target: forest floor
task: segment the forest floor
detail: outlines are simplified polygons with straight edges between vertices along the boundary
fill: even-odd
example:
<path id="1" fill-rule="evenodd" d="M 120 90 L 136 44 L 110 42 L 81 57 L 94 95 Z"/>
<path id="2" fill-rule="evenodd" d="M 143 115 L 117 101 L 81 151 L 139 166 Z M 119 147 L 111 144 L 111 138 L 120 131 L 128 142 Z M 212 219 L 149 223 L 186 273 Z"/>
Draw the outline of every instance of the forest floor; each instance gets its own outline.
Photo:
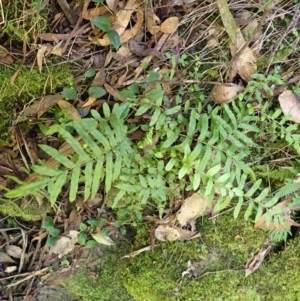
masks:
<path id="1" fill-rule="evenodd" d="M 298 125 L 300 121 L 300 4 L 294 0 L 242 1 L 157 0 L 152 1 L 88 0 L 69 1 L 63 0 L 1 0 L 0 6 L 0 172 L 0 300 L 84 300 L 123 301 L 198 300 L 300 300 L 297 286 L 300 240 L 298 230 L 300 199 L 299 171 L 300 139 Z"/>

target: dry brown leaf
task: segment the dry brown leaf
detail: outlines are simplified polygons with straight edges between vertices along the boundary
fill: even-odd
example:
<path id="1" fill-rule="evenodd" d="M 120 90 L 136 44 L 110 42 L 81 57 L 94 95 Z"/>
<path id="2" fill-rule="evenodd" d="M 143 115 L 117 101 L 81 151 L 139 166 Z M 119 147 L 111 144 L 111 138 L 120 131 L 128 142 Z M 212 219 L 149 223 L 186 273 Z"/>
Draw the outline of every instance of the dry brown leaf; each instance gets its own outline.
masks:
<path id="1" fill-rule="evenodd" d="M 287 206 L 288 204 L 291 200 L 289 199 L 285 199 L 285 200 L 279 203 L 272 208 L 272 209 L 281 208 L 283 209 L 283 216 L 286 221 L 286 225 L 279 224 L 278 226 L 273 222 L 272 222 L 268 225 L 266 225 L 266 218 L 267 214 L 266 213 L 262 215 L 260 219 L 255 223 L 255 228 L 263 229 L 276 230 L 282 230 L 290 228 L 292 226 L 300 226 L 300 224 L 295 222 L 291 219 L 291 209 Z M 272 212 L 271 212 L 271 216 L 272 216 L 276 213 Z"/>
<path id="2" fill-rule="evenodd" d="M 144 14 L 142 10 L 138 10 L 137 13 L 136 21 L 135 25 L 131 28 L 125 31 L 124 32 L 120 37 L 120 43 L 123 44 L 127 42 L 131 39 L 137 35 L 141 28 L 143 24 L 144 18 Z"/>
<path id="3" fill-rule="evenodd" d="M 54 253 L 58 255 L 58 258 L 61 258 L 69 252 L 73 250 L 78 240 L 78 238 L 79 232 L 74 230 L 70 230 L 69 234 L 67 236 L 63 236 L 58 239 L 55 246 L 51 247 L 49 254 Z"/>
<path id="4" fill-rule="evenodd" d="M 201 198 L 199 193 L 197 192 L 191 196 L 184 200 L 184 201 L 177 215 L 177 219 L 179 223 L 182 227 L 188 224 L 192 224 L 196 221 L 195 220 L 197 217 L 206 215 L 212 212 L 213 205 L 208 205 L 208 197 Z"/>
<path id="5" fill-rule="evenodd" d="M 55 47 L 53 47 L 53 48 L 50 52 L 52 53 L 50 54 L 56 55 L 61 57 L 63 54 L 63 48 L 59 46 Z"/>
<path id="6" fill-rule="evenodd" d="M 257 270 L 262 263 L 264 259 L 269 252 L 271 248 L 271 246 L 267 246 L 260 249 L 260 251 L 255 255 L 250 258 L 247 262 L 245 266 L 245 277 L 249 276 L 251 274 Z"/>
<path id="7" fill-rule="evenodd" d="M 87 101 L 87 102 L 82 105 L 83 109 L 85 107 L 88 107 L 92 105 L 96 100 L 97 99 L 93 97 L 89 97 Z"/>
<path id="8" fill-rule="evenodd" d="M 255 56 L 252 50 L 248 47 L 246 47 L 237 57 L 236 55 L 239 49 L 241 49 L 245 43 L 246 43 L 244 38 L 240 29 L 237 29 L 237 45 L 230 46 L 232 58 L 233 57 L 234 58 L 231 67 L 231 69 L 228 81 L 231 82 L 236 75 L 237 73 L 247 82 L 251 80 L 251 75 L 257 73 L 256 57 Z"/>
<path id="9" fill-rule="evenodd" d="M 108 94 L 109 94 L 116 98 L 122 102 L 126 103 L 127 102 L 126 99 L 125 99 L 116 91 L 109 85 L 105 83 L 104 86 L 104 87 Z"/>
<path id="10" fill-rule="evenodd" d="M 6 248 L 6 250 L 7 254 L 15 258 L 21 258 L 22 250 L 20 247 L 13 245 L 8 245 Z"/>
<path id="11" fill-rule="evenodd" d="M 45 53 L 47 49 L 47 46 L 46 45 L 42 45 L 38 50 L 37 55 L 37 62 L 40 74 L 42 71 L 42 67 Z"/>
<path id="12" fill-rule="evenodd" d="M 89 9 L 86 10 L 83 15 L 83 19 L 89 20 L 90 21 L 95 18 L 99 16 L 104 16 L 110 14 L 109 9 L 104 5 L 102 5 L 95 8 Z"/>
<path id="13" fill-rule="evenodd" d="M 242 91 L 242 87 L 238 85 L 232 84 L 216 84 L 213 88 L 211 92 L 211 97 L 218 103 L 227 103 L 233 99 Z"/>
<path id="14" fill-rule="evenodd" d="M 174 227 L 167 225 L 159 225 L 155 230 L 155 236 L 158 240 L 163 241 L 187 240 L 192 238 L 193 237 L 194 239 L 195 232 L 179 228 L 180 227 Z"/>
<path id="15" fill-rule="evenodd" d="M 113 57 L 112 54 L 112 49 L 110 49 L 105 58 L 104 67 L 106 67 L 111 61 Z"/>
<path id="16" fill-rule="evenodd" d="M 0 263 L 3 262 L 15 263 L 14 262 L 14 261 L 7 253 L 0 251 Z"/>
<path id="17" fill-rule="evenodd" d="M 23 110 L 21 115 L 17 122 L 23 121 L 27 120 L 33 116 L 40 118 L 44 113 L 57 104 L 58 101 L 64 99 L 64 98 L 65 97 L 60 94 L 56 94 L 52 95 L 47 95 L 40 100 L 40 101 L 33 104 Z"/>
<path id="18" fill-rule="evenodd" d="M 129 47 L 123 46 L 122 45 L 116 53 L 121 56 L 122 56 L 122 60 L 123 59 L 130 56 L 131 55 L 131 51 L 130 51 Z"/>
<path id="19" fill-rule="evenodd" d="M 105 70 L 104 68 L 100 68 L 98 72 L 96 74 L 92 82 L 91 86 L 103 86 L 105 82 L 106 76 Z"/>
<path id="20" fill-rule="evenodd" d="M 287 115 L 291 115 L 291 119 L 290 120 L 296 123 L 300 123 L 300 97 L 296 96 L 292 90 L 286 90 L 280 94 L 278 98 L 280 105 L 282 111 L 285 116 Z"/>
<path id="21" fill-rule="evenodd" d="M 177 29 L 179 24 L 179 21 L 178 17 L 171 17 L 167 19 L 159 26 L 159 30 L 164 33 L 166 34 L 170 34 L 174 33 Z"/>
<path id="22" fill-rule="evenodd" d="M 152 12 L 150 11 L 146 11 L 145 14 L 145 20 L 147 30 L 153 35 L 160 31 L 159 30 L 158 28 L 153 28 L 156 26 L 159 24 L 160 24 L 160 20 L 158 16 Z"/>
<path id="23" fill-rule="evenodd" d="M 106 3 L 108 7 L 111 11 L 115 13 L 116 8 L 119 1 L 117 0 L 106 0 Z"/>
<path id="24" fill-rule="evenodd" d="M 70 116 L 71 120 L 77 120 L 81 119 L 81 117 L 76 108 L 69 102 L 65 100 L 59 100 L 57 103 L 59 107 L 63 110 L 66 110 L 69 114 L 69 118 Z"/>

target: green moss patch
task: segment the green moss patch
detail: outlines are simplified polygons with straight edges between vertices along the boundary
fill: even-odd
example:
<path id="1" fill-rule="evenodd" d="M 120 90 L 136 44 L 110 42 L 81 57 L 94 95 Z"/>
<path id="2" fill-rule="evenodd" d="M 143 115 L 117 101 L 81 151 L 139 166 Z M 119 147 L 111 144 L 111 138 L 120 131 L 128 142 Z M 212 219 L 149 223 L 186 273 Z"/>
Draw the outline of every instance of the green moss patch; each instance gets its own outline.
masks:
<path id="1" fill-rule="evenodd" d="M 278 300 L 292 301 L 297 300 L 300 289 L 296 280 L 300 275 L 298 267 L 300 263 L 299 255 L 300 239 L 298 238 L 290 242 L 283 252 L 276 253 L 272 251 L 255 273 L 245 278 L 244 266 L 247 260 L 252 256 L 252 252 L 256 253 L 267 239 L 267 233 L 253 228 L 253 223 L 232 219 L 232 212 L 217 218 L 215 226 L 210 220 L 205 218 L 198 226 L 203 235 L 201 239 L 197 239 L 185 242 L 157 242 L 155 250 L 142 253 L 133 258 L 120 259 L 120 255 L 105 261 L 97 268 L 100 275 L 96 278 L 90 278 L 87 271 L 78 273 L 72 277 L 72 283 L 76 283 L 76 288 L 69 284 L 69 288 L 85 301 L 92 300 L 106 300 L 165 301 L 201 301 L 261 301 Z M 180 279 L 182 272 L 186 270 L 188 260 L 198 264 L 196 272 L 198 276 L 194 278 L 185 276 L 180 285 Z M 131 251 L 144 247 L 148 242 L 148 234 L 136 236 L 136 240 Z M 125 299 L 121 299 L 113 292 L 121 292 Z M 123 255 L 130 252 L 123 250 Z"/>
<path id="2" fill-rule="evenodd" d="M 23 67 L 16 77 L 15 81 L 11 83 L 12 78 L 18 69 L 18 67 L 9 67 L 0 65 L 0 112 L 1 116 L 0 125 L 0 146 L 6 145 L 9 141 L 8 127 L 12 124 L 14 117 L 13 109 L 16 109 L 17 112 L 22 110 L 25 104 L 33 100 L 38 100 L 41 96 L 52 93 L 57 92 L 62 90 L 62 88 L 69 85 L 69 79 L 73 78 L 70 69 L 70 65 L 66 64 L 44 68 L 41 74 L 39 72 L 36 68 Z"/>

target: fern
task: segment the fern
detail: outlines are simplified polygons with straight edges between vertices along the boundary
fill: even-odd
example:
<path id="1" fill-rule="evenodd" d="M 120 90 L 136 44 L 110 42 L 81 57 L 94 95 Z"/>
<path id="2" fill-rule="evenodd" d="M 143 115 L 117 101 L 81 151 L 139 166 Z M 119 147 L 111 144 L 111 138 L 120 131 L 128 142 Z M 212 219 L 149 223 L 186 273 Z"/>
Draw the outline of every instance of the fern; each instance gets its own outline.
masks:
<path id="1" fill-rule="evenodd" d="M 287 168 L 278 168 L 274 170 L 261 172 L 257 172 L 257 174 L 263 178 L 265 178 L 273 180 L 278 180 L 283 182 L 286 179 L 291 179 L 296 177 L 297 172 L 291 169 Z"/>
<path id="2" fill-rule="evenodd" d="M 93 118 L 89 118 L 77 121 L 70 122 L 63 125 L 54 125 L 48 130 L 47 135 L 57 133 L 74 149 L 74 154 L 69 158 L 52 147 L 45 145 L 39 145 L 46 153 L 60 163 L 60 169 L 55 169 L 47 166 L 36 165 L 31 168 L 40 175 L 39 180 L 29 184 L 25 183 L 17 188 L 6 193 L 5 197 L 10 198 L 14 198 L 30 194 L 37 195 L 46 190 L 44 195 L 49 197 L 51 206 L 55 203 L 63 186 L 70 182 L 69 200 L 72 202 L 75 200 L 80 184 L 84 184 L 84 201 L 90 197 L 94 198 L 98 191 L 101 182 L 105 179 L 105 191 L 108 192 L 111 188 L 113 183 L 119 176 L 123 165 L 131 166 L 128 159 L 132 152 L 131 142 L 127 136 L 127 128 L 124 124 L 124 120 L 127 116 L 129 109 L 129 105 L 115 105 L 114 109 L 111 115 L 109 123 L 99 115 L 96 111 L 92 111 Z M 86 144 L 82 145 L 69 133 L 68 128 L 74 129 Z M 97 130 L 101 127 L 101 131 Z"/>

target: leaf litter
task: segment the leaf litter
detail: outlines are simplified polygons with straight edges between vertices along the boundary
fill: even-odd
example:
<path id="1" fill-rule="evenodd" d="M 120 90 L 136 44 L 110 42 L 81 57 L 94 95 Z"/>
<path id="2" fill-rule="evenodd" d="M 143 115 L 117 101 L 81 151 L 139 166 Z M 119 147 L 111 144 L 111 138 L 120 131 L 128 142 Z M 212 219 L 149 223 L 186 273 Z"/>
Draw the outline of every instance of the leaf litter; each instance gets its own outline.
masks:
<path id="1" fill-rule="evenodd" d="M 224 0 L 198 4 L 193 0 L 186 1 L 174 0 L 167 8 L 155 7 L 141 7 L 137 1 L 133 0 L 122 2 L 112 0 L 106 1 L 106 5 L 91 7 L 90 1 L 85 0 L 80 8 L 81 14 L 77 25 L 72 16 L 78 14 L 73 7 L 62 7 L 61 11 L 54 16 L 49 32 L 35 35 L 40 40 L 32 51 L 36 51 L 36 64 L 39 72 L 45 72 L 47 60 L 54 55 L 66 61 L 83 59 L 88 64 L 90 59 L 91 65 L 100 69 L 90 86 L 103 87 L 109 96 L 123 102 L 127 101 L 118 93 L 117 88 L 125 87 L 134 82 L 143 81 L 147 76 L 144 65 L 147 64 L 149 70 L 170 70 L 170 62 L 165 54 L 169 51 L 178 62 L 180 55 L 200 45 L 199 57 L 205 62 L 210 55 L 210 51 L 215 47 L 223 47 L 224 41 L 231 54 L 227 70 L 211 88 L 211 97 L 218 103 L 226 103 L 236 98 L 239 92 L 246 88 L 252 74 L 259 72 L 257 65 L 262 37 L 262 26 L 268 13 L 273 7 L 267 7 L 265 14 L 259 18 L 258 14 L 253 16 L 247 11 L 241 14 L 240 8 Z M 196 219 L 200 216 L 213 213 L 213 205 L 208 205 L 207 198 L 200 198 L 199 194 L 195 193 L 183 201 L 176 214 L 169 215 L 164 225 L 160 219 L 152 219 L 156 222 L 155 237 L 160 240 L 182 241 L 202 236 L 196 229 Z M 41 117 L 50 109 L 60 105 L 68 112 L 73 120 L 81 118 L 80 109 L 103 105 L 101 97 L 84 97 L 85 93 L 79 94 L 75 102 L 67 100 L 60 94 L 45 96 L 40 100 L 24 108 L 19 121 L 29 120 L 33 116 Z M 58 239 L 56 247 L 51 248 L 51 253 L 61 258 L 79 246 L 76 242 L 81 216 L 76 214 L 67 223 L 66 228 L 75 223 L 75 230 L 69 229 Z M 285 90 L 278 98 L 283 114 L 292 116 L 292 121 L 298 123 L 298 97 L 290 90 Z M 112 27 L 120 36 L 121 47 L 117 50 L 112 47 L 108 35 L 93 24 L 93 20 L 99 17 L 108 17 Z M 23 256 L 25 251 L 24 246 L 8 245 L 2 259 L 12 264 Z M 252 273 L 259 267 L 268 252 L 262 248 L 257 256 L 249 259 L 245 268 Z M 15 61 L 15 57 L 5 46 L 0 47 L 0 62 L 9 65 Z M 211 22 L 198 15 L 207 15 L 216 10 L 218 6 L 222 22 Z M 92 235 L 100 244 L 113 245 L 113 240 L 100 232 Z M 272 230 L 273 224 L 266 225 L 266 216 L 262 215 L 255 227 Z M 63 14 L 74 27 L 68 31 L 54 29 L 57 25 L 61 24 L 60 28 L 67 27 L 62 18 Z M 184 83 L 184 75 L 177 67 L 174 82 Z M 199 19 L 195 28 L 200 28 L 200 34 L 190 26 L 193 18 Z M 291 219 L 290 212 L 286 212 L 288 225 L 299 225 Z M 44 247 L 36 244 L 35 255 L 42 254 Z M 42 268 L 42 262 L 35 262 L 34 268 L 46 273 Z M 170 94 L 176 85 L 171 83 L 165 86 Z M 40 233 L 35 241 L 40 243 L 45 235 Z M 234 83 L 234 77 L 240 77 L 243 82 Z M 152 251 L 154 246 L 145 247 L 142 251 Z M 191 263 L 188 268 L 193 269 L 197 264 Z M 63 212 L 57 216 L 63 221 Z M 100 44 L 101 54 L 96 50 Z M 101 200 L 94 205 L 101 206 Z M 140 254 L 137 250 L 132 256 Z M 11 272 L 16 268 L 12 265 Z M 223 74 L 221 69 L 217 74 Z M 233 11 L 239 12 L 234 16 Z M 99 61 L 94 60 L 98 55 Z M 14 80 L 19 76 L 17 72 Z M 139 132 L 139 137 L 144 135 Z M 57 257 L 53 257 L 49 262 Z"/>

